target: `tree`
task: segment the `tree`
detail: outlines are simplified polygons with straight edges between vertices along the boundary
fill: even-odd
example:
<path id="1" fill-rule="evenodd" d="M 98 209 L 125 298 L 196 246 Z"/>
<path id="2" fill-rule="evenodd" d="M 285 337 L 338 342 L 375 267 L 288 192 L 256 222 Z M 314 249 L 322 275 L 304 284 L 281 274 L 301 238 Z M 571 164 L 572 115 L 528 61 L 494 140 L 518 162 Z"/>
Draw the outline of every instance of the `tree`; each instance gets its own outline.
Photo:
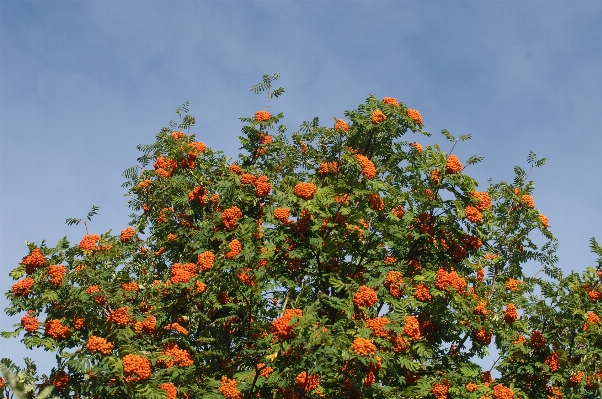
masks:
<path id="1" fill-rule="evenodd" d="M 53 247 L 29 243 L 29 252 L 10 274 L 17 281 L 10 289 L 8 315 L 23 314 L 21 323 L 4 337 L 22 336 L 26 348 L 42 348 L 57 353 L 57 363 L 49 377 L 41 378 L 40 388 L 52 384 L 58 397 L 101 398 L 375 398 L 598 398 L 602 376 L 599 322 L 602 272 L 590 268 L 582 275 L 563 276 L 556 264 L 556 241 L 545 218 L 534 206 L 534 184 L 526 171 L 516 166 L 514 182 L 493 184 L 482 192 L 464 170 L 483 159 L 475 156 L 462 162 L 452 151 L 457 144 L 470 138 L 442 132 L 452 149 L 446 154 L 438 145 L 425 147 L 405 137 L 410 133 L 427 135 L 419 112 L 392 98 L 367 97 L 365 103 L 324 128 L 316 117 L 289 136 L 280 122 L 284 114 L 269 114 L 269 100 L 284 93 L 284 88 L 273 89 L 276 73 L 250 89 L 268 96 L 268 106 L 251 117 L 243 118 L 242 153 L 234 163 L 222 153 L 207 147 L 189 132 L 195 121 L 186 104 L 175 112 L 182 118 L 157 134 L 155 143 L 140 146 L 139 164 L 123 172 L 130 195 L 131 223 L 120 235 L 88 233 L 74 246 L 65 237 Z M 495 380 L 478 362 L 494 347 L 501 355 L 491 367 L 501 375 Z M 525 276 L 522 266 L 529 261 L 540 263 L 545 276 Z M 527 159 L 532 169 L 546 163 L 531 153 Z M 592 248 L 602 260 L 602 250 L 592 238 Z M 538 234 L 546 240 L 542 246 L 534 241 Z M 79 225 L 80 219 L 68 219 L 69 224 Z M 15 367 L 5 358 L 5 367 Z"/>

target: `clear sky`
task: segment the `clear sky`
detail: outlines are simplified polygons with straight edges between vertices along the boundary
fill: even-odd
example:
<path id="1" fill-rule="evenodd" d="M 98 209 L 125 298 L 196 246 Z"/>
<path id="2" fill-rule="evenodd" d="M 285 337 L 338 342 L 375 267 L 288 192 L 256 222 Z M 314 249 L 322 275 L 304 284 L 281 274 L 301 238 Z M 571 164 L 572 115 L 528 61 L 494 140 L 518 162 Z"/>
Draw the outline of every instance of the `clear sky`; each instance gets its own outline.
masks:
<path id="1" fill-rule="evenodd" d="M 65 218 L 83 218 L 94 204 L 101 208 L 90 225 L 90 233 L 120 232 L 129 222 L 121 172 L 137 162 L 136 144 L 154 142 L 154 134 L 176 117 L 174 110 L 187 100 L 198 123 L 191 131 L 209 146 L 234 156 L 238 153 L 241 118 L 265 107 L 265 99 L 248 91 L 265 74 L 279 72 L 286 94 L 270 103 L 270 112 L 283 112 L 290 133 L 317 115 L 325 126 L 365 100 L 369 94 L 394 97 L 421 112 L 426 129 L 434 134 L 434 140 L 416 139 L 423 144 L 439 142 L 446 151 L 449 145 L 438 132 L 447 128 L 453 135 L 473 134 L 473 140 L 458 145 L 454 151 L 463 160 L 474 154 L 486 157 L 483 162 L 464 170 L 487 187 L 487 179 L 511 181 L 515 164 L 526 168 L 529 150 L 549 159 L 548 165 L 533 172 L 535 206 L 550 219 L 551 229 L 559 239 L 560 266 L 565 270 L 582 270 L 596 260 L 587 247 L 590 236 L 602 237 L 602 199 L 600 153 L 602 146 L 602 7 L 601 1 L 454 1 L 348 1 L 322 0 L 224 1 L 134 0 L 46 1 L 0 0 L 0 271 L 3 293 L 14 283 L 7 275 L 27 253 L 26 240 L 38 243 L 45 238 L 51 247 L 65 234 L 75 243 L 86 233 L 83 226 L 66 227 Z M 0 357 L 34 357 L 45 372 L 54 358 L 23 350 L 17 340 L 3 341 L 0 346 Z M 0 330 L 8 329 L 21 318 L 1 315 Z M 0 298 L 0 307 L 6 308 L 6 298 Z"/>

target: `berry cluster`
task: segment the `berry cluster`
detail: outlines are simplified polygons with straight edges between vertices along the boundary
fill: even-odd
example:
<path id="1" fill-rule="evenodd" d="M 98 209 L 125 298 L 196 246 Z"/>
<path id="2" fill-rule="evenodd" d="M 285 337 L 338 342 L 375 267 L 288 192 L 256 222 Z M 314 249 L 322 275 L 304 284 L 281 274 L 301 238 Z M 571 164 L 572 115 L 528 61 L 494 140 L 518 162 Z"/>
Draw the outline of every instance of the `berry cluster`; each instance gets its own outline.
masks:
<path id="1" fill-rule="evenodd" d="M 269 112 L 264 110 L 260 110 L 255 113 L 255 119 L 260 122 L 262 122 L 266 121 L 270 119 L 270 114 Z"/>
<path id="2" fill-rule="evenodd" d="M 45 265 L 46 259 L 39 248 L 35 248 L 30 254 L 26 256 L 22 259 L 21 264 L 24 264 L 26 267 L 26 274 L 32 274 L 36 269 L 41 267 Z"/>
<path id="3" fill-rule="evenodd" d="M 271 329 L 274 336 L 282 340 L 288 339 L 292 336 L 293 330 L 297 324 L 290 325 L 291 320 L 295 317 L 299 318 L 303 316 L 302 310 L 298 309 L 286 309 L 281 317 L 276 319 L 272 321 L 271 325 Z"/>
<path id="4" fill-rule="evenodd" d="M 377 109 L 373 111 L 371 115 L 371 122 L 374 124 L 379 124 L 383 122 L 387 119 L 386 115 L 380 110 Z"/>
<path id="5" fill-rule="evenodd" d="M 127 228 L 121 231 L 120 237 L 120 241 L 122 242 L 126 242 L 130 240 L 135 234 L 135 230 L 131 227 L 127 227 Z"/>
<path id="6" fill-rule="evenodd" d="M 335 124 L 335 130 L 340 131 L 348 131 L 349 128 L 347 123 L 343 120 L 342 119 L 338 119 Z"/>
<path id="7" fill-rule="evenodd" d="M 229 379 L 225 376 L 222 376 L 220 386 L 217 390 L 227 399 L 242 399 L 243 397 L 240 391 L 238 390 L 236 380 L 234 379 Z"/>
<path id="8" fill-rule="evenodd" d="M 316 187 L 313 183 L 309 183 L 301 182 L 296 185 L 293 190 L 293 194 L 305 200 L 308 200 L 312 199 L 316 192 Z"/>
<path id="9" fill-rule="evenodd" d="M 190 263 L 181 264 L 176 262 L 172 267 L 170 271 L 170 280 L 172 284 L 183 283 L 188 282 L 196 273 L 197 269 L 197 265 Z"/>
<path id="10" fill-rule="evenodd" d="M 404 281 L 403 280 L 402 273 L 398 271 L 393 270 L 388 272 L 385 278 L 383 285 L 388 289 L 392 296 L 396 298 L 400 297 L 402 293 L 401 288 Z"/>
<path id="11" fill-rule="evenodd" d="M 109 355 L 112 353 L 114 346 L 111 342 L 106 341 L 106 339 L 92 335 L 90 336 L 86 345 L 87 349 L 94 353 L 99 352 L 105 355 Z"/>
<path id="12" fill-rule="evenodd" d="M 15 296 L 22 296 L 24 297 L 31 293 L 31 289 L 35 282 L 32 278 L 26 277 L 11 286 L 11 290 Z"/>
<path id="13" fill-rule="evenodd" d="M 362 169 L 362 173 L 366 179 L 370 180 L 374 178 L 377 174 L 377 172 L 373 162 L 367 157 L 363 155 L 359 154 L 353 154 L 356 160 Z"/>
<path id="14" fill-rule="evenodd" d="M 97 243 L 100 239 L 99 235 L 93 234 L 89 234 L 85 236 L 84 236 L 81 241 L 80 240 L 79 247 L 83 250 L 93 250 L 98 249 L 97 244 Z"/>
<path id="15" fill-rule="evenodd" d="M 411 109 L 407 109 L 406 113 L 416 124 L 421 125 L 422 123 L 422 119 L 420 114 L 419 111 Z"/>
<path id="16" fill-rule="evenodd" d="M 215 256 L 211 251 L 206 251 L 198 255 L 197 262 L 198 267 L 201 272 L 209 270 L 213 267 Z"/>
<path id="17" fill-rule="evenodd" d="M 25 316 L 21 318 L 21 324 L 27 332 L 31 333 L 36 332 L 39 326 L 38 318 L 32 316 L 33 313 L 34 312 L 30 310 Z"/>
<path id="18" fill-rule="evenodd" d="M 446 172 L 449 174 L 456 174 L 461 172 L 462 170 L 462 165 L 457 156 L 453 155 L 449 155 L 446 162 Z"/>
<path id="19" fill-rule="evenodd" d="M 307 392 L 312 391 L 318 387 L 320 379 L 321 378 L 317 375 L 308 374 L 307 372 L 303 371 L 297 375 L 295 381 L 295 385 L 299 388 Z"/>
<path id="20" fill-rule="evenodd" d="M 55 287 L 59 287 L 62 284 L 63 278 L 67 271 L 66 267 L 63 265 L 51 265 L 48 269 L 51 285 L 52 283 Z"/>
<path id="21" fill-rule="evenodd" d="M 159 385 L 159 388 L 163 390 L 167 393 L 167 399 L 176 399 L 177 395 L 177 390 L 174 384 L 170 382 L 168 383 L 163 383 Z"/>
<path id="22" fill-rule="evenodd" d="M 418 319 L 414 316 L 406 316 L 404 329 L 403 331 L 405 335 L 415 340 L 419 340 L 421 336 L 420 327 L 420 325 Z"/>
<path id="23" fill-rule="evenodd" d="M 371 340 L 365 338 L 359 337 L 354 340 L 352 344 L 352 351 L 361 356 L 365 356 L 376 351 L 376 347 Z"/>
<path id="24" fill-rule="evenodd" d="M 242 245 L 239 240 L 235 239 L 228 244 L 229 249 L 231 250 L 229 252 L 225 254 L 225 258 L 228 259 L 232 259 L 240 253 L 242 249 Z"/>
<path id="25" fill-rule="evenodd" d="M 128 354 L 122 358 L 123 370 L 126 376 L 125 381 L 128 382 L 138 382 L 146 380 L 150 377 L 151 373 L 151 365 L 150 361 L 146 358 L 142 356 L 132 354 Z"/>
<path id="26" fill-rule="evenodd" d="M 371 307 L 375 305 L 378 300 L 376 292 L 370 288 L 364 285 L 359 288 L 359 291 L 354 294 L 353 298 L 353 302 L 355 306 L 359 308 L 364 307 Z"/>
<path id="27" fill-rule="evenodd" d="M 45 320 L 45 334 L 55 339 L 65 339 L 69 337 L 71 333 L 70 328 L 67 326 L 62 325 L 61 321 L 57 319 Z"/>
<path id="28" fill-rule="evenodd" d="M 237 226 L 237 220 L 243 216 L 241 210 L 236 206 L 232 206 L 232 207 L 225 209 L 222 213 L 221 217 L 224 224 L 227 230 L 234 230 Z"/>
<path id="29" fill-rule="evenodd" d="M 382 102 L 388 105 L 399 107 L 399 103 L 398 102 L 395 98 L 391 97 L 384 97 L 382 100 Z"/>
<path id="30" fill-rule="evenodd" d="M 189 192 L 188 197 L 189 201 L 191 202 L 195 202 L 201 205 L 201 206 L 205 206 L 206 205 L 208 200 L 208 196 L 206 188 L 202 186 L 197 186 L 193 188 L 193 190 Z"/>

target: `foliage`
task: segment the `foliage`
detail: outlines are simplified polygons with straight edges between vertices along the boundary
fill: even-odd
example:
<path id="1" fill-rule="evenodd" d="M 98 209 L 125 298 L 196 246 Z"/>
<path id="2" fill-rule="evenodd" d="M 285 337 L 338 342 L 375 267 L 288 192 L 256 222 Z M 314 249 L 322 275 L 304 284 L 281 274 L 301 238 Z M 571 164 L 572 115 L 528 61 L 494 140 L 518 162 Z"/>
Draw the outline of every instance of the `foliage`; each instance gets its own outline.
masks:
<path id="1" fill-rule="evenodd" d="M 158 132 L 155 143 L 140 146 L 139 165 L 124 171 L 132 210 L 130 226 L 119 234 L 87 234 L 75 245 L 63 239 L 55 246 L 29 244 L 29 252 L 11 275 L 17 281 L 8 292 L 8 315 L 23 314 L 22 322 L 4 337 L 22 336 L 26 348 L 41 348 L 57 353 L 57 365 L 39 385 L 54 384 L 57 397 L 102 398 L 323 398 L 598 398 L 602 376 L 599 316 L 601 312 L 600 269 L 564 276 L 556 265 L 556 240 L 533 201 L 534 184 L 523 169 L 516 166 L 514 182 L 493 184 L 481 192 L 453 152 L 456 144 L 471 138 L 443 133 L 453 144 L 448 154 L 437 145 L 425 147 L 406 138 L 408 134 L 426 135 L 420 114 L 394 99 L 369 97 L 356 110 L 348 111 L 330 127 L 320 126 L 317 117 L 289 136 L 280 122 L 284 114 L 271 115 L 266 108 L 245 119 L 240 138 L 243 152 L 235 162 L 183 132 L 195 125 L 187 103 L 176 111 L 181 120 Z M 271 90 L 278 74 L 267 76 L 251 90 L 277 98 L 285 89 Z M 483 370 L 479 361 L 494 349 L 501 354 L 489 370 Z M 525 263 L 540 265 L 544 274 L 526 275 Z M 534 168 L 546 163 L 531 153 L 527 162 Z M 463 162 L 469 167 L 483 158 L 475 156 Z M 592 247 L 602 259 L 602 251 L 592 238 Z M 496 369 L 500 376 L 493 381 L 489 371 Z"/>

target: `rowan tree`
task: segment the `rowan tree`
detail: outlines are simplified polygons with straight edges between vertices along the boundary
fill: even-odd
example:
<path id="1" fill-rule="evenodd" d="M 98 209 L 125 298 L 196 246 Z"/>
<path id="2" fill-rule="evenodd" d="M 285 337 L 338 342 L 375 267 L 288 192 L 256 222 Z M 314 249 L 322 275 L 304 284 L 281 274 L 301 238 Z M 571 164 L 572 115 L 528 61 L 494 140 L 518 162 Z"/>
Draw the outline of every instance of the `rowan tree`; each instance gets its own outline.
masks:
<path id="1" fill-rule="evenodd" d="M 475 167 L 482 157 L 459 158 L 452 151 L 470 136 L 455 137 L 443 130 L 449 152 L 437 145 L 421 146 L 416 137 L 427 136 L 420 113 L 391 97 L 369 97 L 357 109 L 345 112 L 326 127 L 315 118 L 290 135 L 281 123 L 284 114 L 271 114 L 267 108 L 242 119 L 241 154 L 233 160 L 199 141 L 190 131 L 195 122 L 186 104 L 176 111 L 182 119 L 159 131 L 153 144 L 140 145 L 139 164 L 123 172 L 130 197 L 131 223 L 118 234 L 86 234 L 71 243 L 65 237 L 54 245 L 28 243 L 28 252 L 10 275 L 17 281 L 8 289 L 9 315 L 22 314 L 21 323 L 3 337 L 20 336 L 26 347 L 56 352 L 58 361 L 49 376 L 35 377 L 39 390 L 52 383 L 61 398 L 439 398 L 599 398 L 602 375 L 600 331 L 602 263 L 581 274 L 564 275 L 556 265 L 556 242 L 546 217 L 535 207 L 534 184 L 525 170 L 516 166 L 514 181 L 496 183 L 482 189 L 464 170 Z M 251 90 L 275 99 L 285 91 L 271 87 L 279 75 L 267 76 Z M 523 267 L 528 262 L 541 265 L 541 273 L 526 276 Z M 494 349 L 500 356 L 489 368 L 483 366 L 483 358 Z M 527 160 L 531 168 L 546 164 L 531 153 Z M 602 250 L 592 238 L 591 247 L 602 258 Z M 9 359 L 2 359 L 5 366 L 19 372 Z M 78 218 L 67 223 L 80 226 Z"/>

